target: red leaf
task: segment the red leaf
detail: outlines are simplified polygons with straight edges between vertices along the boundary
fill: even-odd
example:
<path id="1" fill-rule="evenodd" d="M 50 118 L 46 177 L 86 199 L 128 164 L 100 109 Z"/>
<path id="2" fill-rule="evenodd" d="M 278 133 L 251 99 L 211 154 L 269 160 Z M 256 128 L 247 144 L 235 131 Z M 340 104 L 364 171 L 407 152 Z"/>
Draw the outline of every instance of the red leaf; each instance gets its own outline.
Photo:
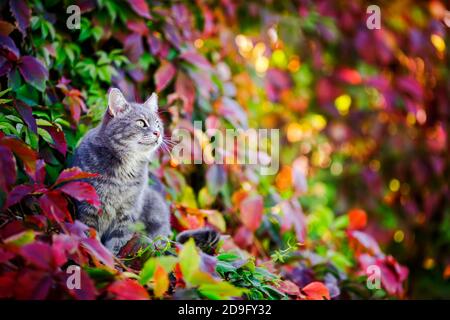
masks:
<path id="1" fill-rule="evenodd" d="M 48 78 L 48 71 L 41 62 L 37 59 L 33 57 L 29 56 L 22 57 L 18 66 L 20 72 L 26 81 L 37 89 L 42 92 L 45 90 L 45 82 Z"/>
<path id="2" fill-rule="evenodd" d="M 127 22 L 127 26 L 129 30 L 139 34 L 142 36 L 146 36 L 149 34 L 149 30 L 145 22 L 141 20 L 138 20 L 134 21 L 129 21 Z"/>
<path id="3" fill-rule="evenodd" d="M 254 231 L 260 226 L 262 219 L 264 206 L 263 208 L 263 200 L 262 196 L 258 195 L 254 195 L 248 197 L 241 202 L 240 205 L 241 219 L 243 223 L 249 230 Z"/>
<path id="4" fill-rule="evenodd" d="M 4 263 L 8 261 L 15 256 L 15 254 L 11 252 L 4 250 L 6 249 L 0 248 L 0 263 Z M 0 292 L 0 296 L 1 298 L 1 294 Z M 1 289 L 1 284 L 0 287 Z"/>
<path id="5" fill-rule="evenodd" d="M 17 22 L 19 30 L 20 30 L 24 38 L 25 36 L 26 38 L 26 29 L 29 27 L 30 23 L 31 15 L 31 11 L 27 4 L 25 0 L 10 0 L 9 2 L 11 11 Z"/>
<path id="6" fill-rule="evenodd" d="M 58 191 L 50 191 L 45 194 L 39 198 L 39 203 L 41 207 L 43 212 L 48 218 L 52 220 L 61 222 L 65 220 L 72 221 L 70 213 L 68 210 L 68 203 L 66 198 Z"/>
<path id="7" fill-rule="evenodd" d="M 56 265 L 60 267 L 67 262 L 68 256 L 72 255 L 77 252 L 79 246 L 79 242 L 77 238 L 66 234 L 55 234 L 52 239 L 53 244 L 52 247 L 54 260 Z"/>
<path id="8" fill-rule="evenodd" d="M 280 282 L 277 287 L 277 289 L 289 295 L 294 296 L 300 296 L 300 289 L 296 284 L 289 280 L 285 280 L 285 281 Z"/>
<path id="9" fill-rule="evenodd" d="M 253 243 L 253 237 L 254 237 L 252 232 L 244 226 L 240 226 L 242 227 L 239 227 L 233 238 L 234 238 L 234 242 L 241 248 L 246 248 L 252 245 Z"/>
<path id="10" fill-rule="evenodd" d="M 148 19 L 152 19 L 152 17 L 150 13 L 148 5 L 145 0 L 128 0 L 128 2 L 134 11 L 139 15 L 143 17 Z"/>
<path id="11" fill-rule="evenodd" d="M 0 145 L 0 189 L 6 192 L 8 192 L 15 183 L 16 179 L 16 164 L 15 159 L 12 152 L 6 147 Z"/>
<path id="12" fill-rule="evenodd" d="M 312 282 L 302 288 L 302 291 L 306 296 L 308 300 L 330 300 L 330 295 L 328 289 L 323 283 L 319 282 Z"/>
<path id="13" fill-rule="evenodd" d="M 172 63 L 165 61 L 164 60 L 156 72 L 154 78 L 157 87 L 155 88 L 158 92 L 162 91 L 170 82 L 173 78 L 175 74 L 176 70 Z"/>
<path id="14" fill-rule="evenodd" d="M 0 139 L 0 145 L 2 145 L 9 148 L 15 155 L 21 159 L 25 166 L 25 170 L 31 177 L 35 176 L 37 153 L 24 143 L 20 140 L 12 137 L 4 137 Z"/>
<path id="15" fill-rule="evenodd" d="M 70 182 L 59 187 L 58 189 L 70 196 L 80 201 L 85 201 L 97 208 L 99 208 L 101 205 L 99 198 L 94 187 L 90 184 L 86 182 L 78 181 L 73 181 L 75 182 Z"/>
<path id="16" fill-rule="evenodd" d="M 337 73 L 338 76 L 341 80 L 351 84 L 354 85 L 360 84 L 362 81 L 361 75 L 360 75 L 358 71 L 353 69 L 347 68 L 341 68 Z"/>
<path id="17" fill-rule="evenodd" d="M 15 187 L 14 187 L 8 195 L 7 200 L 5 206 L 7 208 L 20 202 L 23 198 L 29 194 L 34 191 L 35 187 L 31 185 L 19 185 Z"/>
<path id="18" fill-rule="evenodd" d="M 66 155 L 67 149 L 67 144 L 63 130 L 56 126 L 43 126 L 42 128 L 48 132 L 51 136 L 53 138 L 54 144 L 50 145 L 53 147 L 57 150 L 63 155 Z"/>
<path id="19" fill-rule="evenodd" d="M 361 209 L 353 209 L 348 212 L 349 219 L 349 229 L 352 230 L 362 229 L 366 226 L 367 222 L 367 215 L 365 211 Z"/>
<path id="20" fill-rule="evenodd" d="M 14 42 L 10 37 L 5 37 L 7 36 L 0 35 L 0 49 L 2 49 L 7 60 L 10 61 L 16 61 L 19 59 L 20 55 L 19 49 L 17 47 Z"/>
<path id="21" fill-rule="evenodd" d="M 115 282 L 109 286 L 107 290 L 114 295 L 117 300 L 149 300 L 149 295 L 145 288 L 140 285 L 135 281 L 130 279 L 120 280 Z"/>
<path id="22" fill-rule="evenodd" d="M 82 171 L 79 167 L 74 167 L 63 170 L 62 172 L 61 172 L 56 182 L 55 181 L 55 185 L 61 184 L 61 183 L 70 181 L 82 179 L 95 177 L 99 176 L 98 174 L 94 173 L 90 173 Z"/>
<path id="23" fill-rule="evenodd" d="M 377 257 L 373 257 L 367 254 L 361 254 L 358 259 L 362 269 L 366 273 L 368 277 L 374 275 L 373 271 L 368 267 L 378 266 L 381 277 L 381 282 L 383 286 L 389 294 L 402 296 L 404 291 L 403 287 L 403 283 L 407 278 L 409 273 L 407 268 L 401 265 L 391 256 L 383 257 L 385 256 Z"/>
<path id="24" fill-rule="evenodd" d="M 298 242 L 304 243 L 306 235 L 306 220 L 301 207 L 297 199 L 292 199 L 289 201 L 284 201 L 280 203 L 281 210 L 283 214 L 282 219 L 281 231 L 284 232 L 290 230 L 293 226 L 295 231 Z"/>
<path id="25" fill-rule="evenodd" d="M 25 269 L 22 273 L 18 275 L 14 290 L 14 294 L 15 298 L 25 300 L 42 300 L 47 297 L 49 292 L 52 285 L 52 280 L 51 276 L 48 272 L 44 272 L 40 270 Z"/>
<path id="26" fill-rule="evenodd" d="M 72 119 L 77 123 L 79 122 L 80 116 L 82 110 L 86 111 L 86 107 L 82 96 L 80 91 L 76 89 L 71 89 L 68 93 L 66 97 L 64 98 L 63 103 L 69 108 L 71 115 Z"/>
<path id="27" fill-rule="evenodd" d="M 20 248 L 20 254 L 27 262 L 32 264 L 42 269 L 47 270 L 51 270 L 53 267 L 53 255 L 51 246 L 45 243 L 41 242 L 33 242 L 35 243 L 28 244 Z"/>
<path id="28" fill-rule="evenodd" d="M 192 64 L 196 66 L 200 69 L 205 69 L 203 68 L 209 69 L 211 66 L 208 60 L 204 57 L 198 53 L 193 51 L 188 51 L 181 54 L 180 57 L 181 58 Z"/>
<path id="29" fill-rule="evenodd" d="M 178 72 L 178 73 L 175 85 L 175 90 L 179 97 L 183 102 L 183 106 L 186 113 L 191 114 L 193 111 L 196 90 L 194 84 L 190 78 L 188 78 L 186 74 L 182 72 Z"/>
<path id="30" fill-rule="evenodd" d="M 30 129 L 32 131 L 36 134 L 37 134 L 37 130 L 36 119 L 33 117 L 32 112 L 32 108 L 23 102 L 19 100 L 16 100 L 15 107 L 17 111 L 21 116 Z"/>
<path id="31" fill-rule="evenodd" d="M 86 239 L 81 239 L 81 243 L 86 250 L 94 257 L 105 264 L 106 265 L 112 268 L 114 267 L 114 259 L 111 253 L 95 238 L 84 238 Z"/>
<path id="32" fill-rule="evenodd" d="M 10 298 L 12 297 L 14 292 L 14 288 L 17 282 L 17 272 L 13 271 L 9 271 L 11 272 L 6 272 L 1 275 L 0 278 L 0 299 Z"/>

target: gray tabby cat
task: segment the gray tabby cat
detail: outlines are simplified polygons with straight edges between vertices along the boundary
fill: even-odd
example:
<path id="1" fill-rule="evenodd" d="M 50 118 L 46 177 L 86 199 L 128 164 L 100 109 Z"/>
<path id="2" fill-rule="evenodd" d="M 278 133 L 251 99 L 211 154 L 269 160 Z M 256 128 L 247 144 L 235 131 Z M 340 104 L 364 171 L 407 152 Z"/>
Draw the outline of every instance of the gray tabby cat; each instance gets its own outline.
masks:
<path id="1" fill-rule="evenodd" d="M 158 105 L 157 96 L 154 92 L 149 99 L 142 104 L 127 102 L 120 90 L 115 88 L 110 90 L 108 100 L 108 107 L 101 123 L 97 127 L 90 130 L 83 139 L 75 152 L 73 165 L 79 167 L 84 171 L 98 173 L 99 177 L 89 179 L 90 183 L 94 186 L 101 201 L 103 214 L 99 215 L 98 211 L 86 202 L 77 203 L 77 219 L 96 230 L 103 244 L 115 254 L 133 237 L 132 225 L 138 221 L 142 222 L 145 226 L 148 238 L 153 239 L 158 236 L 167 236 L 171 234 L 169 209 L 164 199 L 158 191 L 152 189 L 148 184 L 149 171 L 148 166 L 152 156 L 161 144 L 163 137 L 163 124 L 158 115 Z M 219 234 L 213 229 L 207 228 L 179 233 L 177 240 L 184 243 L 191 236 L 202 249 L 215 246 L 219 239 Z"/>

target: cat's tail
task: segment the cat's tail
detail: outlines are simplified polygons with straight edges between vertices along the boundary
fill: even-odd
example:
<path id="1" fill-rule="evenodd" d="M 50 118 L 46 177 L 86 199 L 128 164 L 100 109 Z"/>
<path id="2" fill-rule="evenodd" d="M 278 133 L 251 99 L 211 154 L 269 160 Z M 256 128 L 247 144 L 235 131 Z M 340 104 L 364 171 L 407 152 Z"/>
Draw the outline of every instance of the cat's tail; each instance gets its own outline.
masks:
<path id="1" fill-rule="evenodd" d="M 214 253 L 216 249 L 220 239 L 220 233 L 212 228 L 208 227 L 192 230 L 187 230 L 180 233 L 176 236 L 176 241 L 180 243 L 184 243 L 191 238 L 193 238 L 196 244 L 203 252 L 208 253 Z"/>

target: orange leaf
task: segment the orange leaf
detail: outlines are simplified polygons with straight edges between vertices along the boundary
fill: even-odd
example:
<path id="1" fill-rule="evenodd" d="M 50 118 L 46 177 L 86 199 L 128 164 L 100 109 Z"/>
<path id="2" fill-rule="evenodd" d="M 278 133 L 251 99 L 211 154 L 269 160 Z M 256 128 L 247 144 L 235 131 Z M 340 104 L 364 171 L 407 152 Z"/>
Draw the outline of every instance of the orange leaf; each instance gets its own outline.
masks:
<path id="1" fill-rule="evenodd" d="M 302 288 L 302 292 L 306 295 L 306 299 L 309 300 L 326 300 L 324 299 L 330 300 L 330 295 L 327 287 L 321 282 L 312 282 Z"/>
<path id="2" fill-rule="evenodd" d="M 148 292 L 139 284 L 135 280 L 129 279 L 125 279 L 123 280 L 119 280 L 110 285 L 107 290 L 115 295 L 117 300 L 148 300 L 149 298 Z"/>
<path id="3" fill-rule="evenodd" d="M 449 279 L 450 277 L 450 264 L 448 264 L 444 270 L 444 271 L 443 275 L 444 279 Z"/>
<path id="4" fill-rule="evenodd" d="M 292 187 L 293 183 L 292 174 L 292 168 L 289 166 L 283 166 L 282 170 L 279 172 L 276 178 L 275 183 L 277 188 L 281 191 L 285 191 Z"/>
<path id="5" fill-rule="evenodd" d="M 164 293 L 168 290 L 169 286 L 169 281 L 167 272 L 166 272 L 162 266 L 158 264 L 154 273 L 153 279 L 154 281 L 154 293 L 157 298 L 162 297 Z"/>
<path id="6" fill-rule="evenodd" d="M 367 222 L 367 215 L 365 211 L 361 209 L 356 208 L 349 211 L 348 215 L 349 217 L 349 229 L 351 230 L 355 230 L 362 229 L 366 226 Z"/>

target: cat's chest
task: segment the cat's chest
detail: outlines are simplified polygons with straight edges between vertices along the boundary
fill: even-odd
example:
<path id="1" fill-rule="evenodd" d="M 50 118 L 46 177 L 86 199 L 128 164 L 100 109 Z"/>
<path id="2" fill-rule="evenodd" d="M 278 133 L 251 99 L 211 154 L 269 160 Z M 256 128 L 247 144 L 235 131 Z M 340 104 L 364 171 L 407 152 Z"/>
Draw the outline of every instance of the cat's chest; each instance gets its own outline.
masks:
<path id="1" fill-rule="evenodd" d="M 129 215 L 138 216 L 143 206 L 144 185 L 143 181 L 136 180 L 132 181 L 99 180 L 94 185 L 100 198 L 103 208 L 109 215 L 111 217 L 119 216 L 124 214 Z"/>

